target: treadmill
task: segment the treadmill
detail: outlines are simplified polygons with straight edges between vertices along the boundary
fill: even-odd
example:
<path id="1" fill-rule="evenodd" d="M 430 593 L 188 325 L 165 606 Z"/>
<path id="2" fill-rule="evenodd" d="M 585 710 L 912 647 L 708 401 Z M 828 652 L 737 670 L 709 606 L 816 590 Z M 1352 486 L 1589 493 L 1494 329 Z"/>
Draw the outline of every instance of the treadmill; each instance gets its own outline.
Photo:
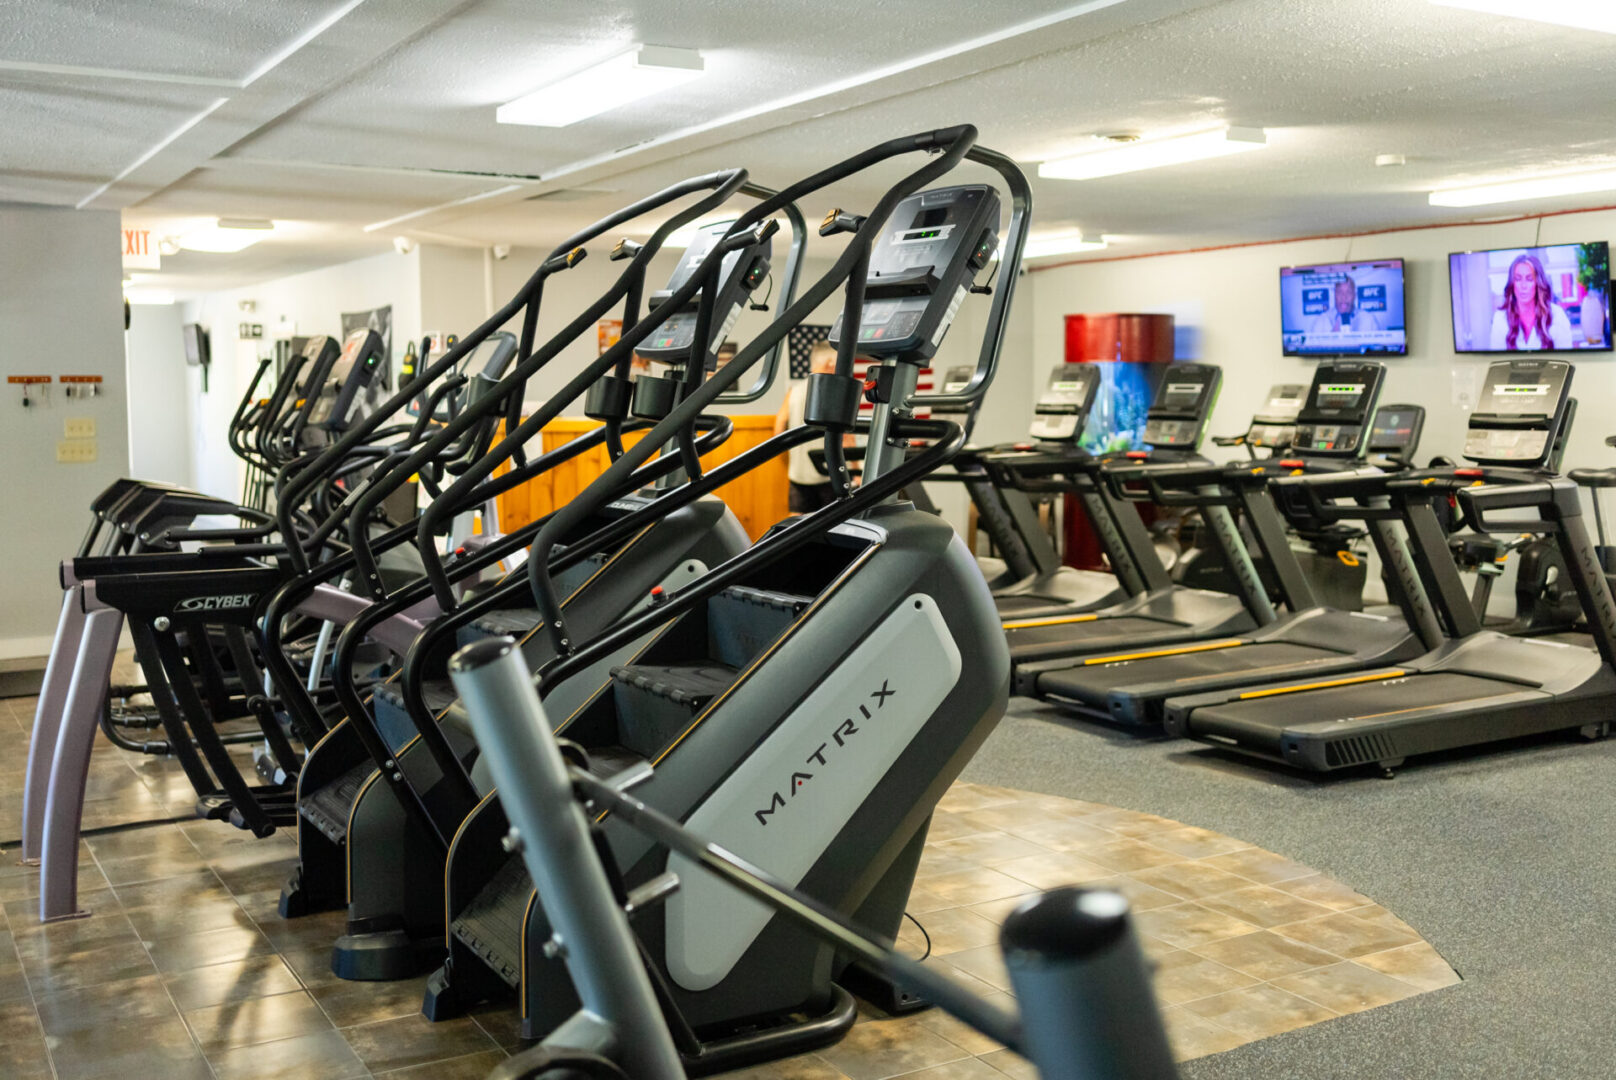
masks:
<path id="1" fill-rule="evenodd" d="M 1198 509 L 1221 556 L 1235 571 L 1238 595 L 1190 588 L 1173 583 L 1137 513 L 1105 474 L 1110 466 L 1129 467 L 1151 464 L 1199 464 L 1211 467 L 1197 452 L 1221 382 L 1220 368 L 1201 364 L 1176 364 L 1169 369 L 1164 385 L 1147 414 L 1144 440 L 1150 448 L 1101 458 L 1085 455 L 1051 463 L 1037 460 L 1033 455 L 997 455 L 988 459 L 991 468 L 1060 472 L 1079 492 L 1099 494 L 1093 504 L 1107 507 L 1107 515 L 1090 514 L 1101 542 L 1125 587 L 1129 573 L 1140 579 L 1144 589 L 1130 588 L 1131 599 L 1096 611 L 1018 616 L 1003 623 L 1013 662 L 1017 665 L 1110 652 L 1134 652 L 1248 631 L 1277 617 L 1272 603 L 1259 581 L 1228 505 L 1212 485 L 1185 500 Z"/>
<path id="2" fill-rule="evenodd" d="M 1406 617 L 1402 618 L 1343 610 L 1321 604 L 1286 534 L 1285 521 L 1271 493 L 1269 479 L 1285 475 L 1304 485 L 1322 474 L 1336 486 L 1359 481 L 1357 500 L 1386 508 L 1386 473 L 1361 461 L 1365 453 L 1400 459 L 1404 439 L 1417 436 L 1414 406 L 1374 410 L 1383 370 L 1378 363 L 1348 361 L 1320 363 L 1298 418 L 1292 456 L 1224 466 L 1215 482 L 1240 510 L 1272 572 L 1289 612 L 1248 634 L 1151 651 L 1148 656 L 1106 657 L 1026 664 L 1017 669 L 1015 690 L 1082 713 L 1130 725 L 1159 725 L 1165 699 L 1185 694 L 1304 678 L 1319 679 L 1411 659 L 1441 643 L 1440 627 L 1426 614 L 1407 615 L 1408 598 L 1419 593 L 1405 540 L 1387 513 L 1366 513 L 1368 533 Z M 1205 469 L 1188 468 L 1151 478 L 1152 486 L 1166 496 L 1166 485 L 1193 486 Z M 1324 525 L 1286 500 L 1287 517 L 1303 532 Z"/>
<path id="3" fill-rule="evenodd" d="M 1039 519 L 1028 493 L 1077 494 L 1090 520 L 1111 523 L 1119 512 L 1138 516 L 1089 481 L 1074 486 L 1063 473 L 1047 468 L 1052 462 L 1058 469 L 1090 456 L 1079 446 L 1102 379 L 1095 365 L 1062 363 L 1050 371 L 1045 389 L 1036 402 L 1029 442 L 995 447 L 976 453 L 974 462 L 1003 506 L 1005 516 L 999 528 L 1010 525 L 1034 564 L 1034 572 L 993 591 L 995 605 L 1002 619 L 1092 610 L 1116 604 L 1147 587 L 1133 568 L 1139 536 L 1106 551 L 1116 573 L 1064 566 Z M 982 500 L 973 495 L 982 521 Z"/>
<path id="4" fill-rule="evenodd" d="M 1574 730 L 1589 738 L 1607 735 L 1616 695 L 1616 609 L 1583 521 L 1578 485 L 1546 471 L 1568 410 L 1572 366 L 1563 360 L 1510 358 L 1490 365 L 1482 398 L 1469 423 L 1463 456 L 1475 466 L 1413 472 L 1386 485 L 1408 528 L 1418 577 L 1451 638 L 1417 659 L 1332 680 L 1317 680 L 1169 699 L 1163 712 L 1166 729 L 1225 749 L 1319 773 L 1370 765 L 1388 777 L 1407 757 L 1553 731 Z M 1588 620 L 1593 648 L 1542 639 L 1510 637 L 1481 627 L 1449 551 L 1437 511 L 1452 497 L 1469 528 L 1485 533 L 1535 531 L 1553 534 Z M 1495 518 L 1500 510 L 1533 511 L 1533 520 Z"/>

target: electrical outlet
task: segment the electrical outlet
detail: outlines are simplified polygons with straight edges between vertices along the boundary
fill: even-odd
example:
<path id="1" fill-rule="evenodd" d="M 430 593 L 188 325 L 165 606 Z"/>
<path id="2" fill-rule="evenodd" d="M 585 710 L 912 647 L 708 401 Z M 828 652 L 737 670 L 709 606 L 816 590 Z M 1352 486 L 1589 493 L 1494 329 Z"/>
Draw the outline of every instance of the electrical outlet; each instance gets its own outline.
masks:
<path id="1" fill-rule="evenodd" d="M 59 441 L 57 445 L 57 462 L 62 463 L 94 463 L 97 459 L 97 441 L 89 438 L 73 438 Z"/>
<path id="2" fill-rule="evenodd" d="M 64 420 L 64 436 L 68 439 L 93 439 L 96 435 L 96 426 L 94 418 L 69 418 Z"/>

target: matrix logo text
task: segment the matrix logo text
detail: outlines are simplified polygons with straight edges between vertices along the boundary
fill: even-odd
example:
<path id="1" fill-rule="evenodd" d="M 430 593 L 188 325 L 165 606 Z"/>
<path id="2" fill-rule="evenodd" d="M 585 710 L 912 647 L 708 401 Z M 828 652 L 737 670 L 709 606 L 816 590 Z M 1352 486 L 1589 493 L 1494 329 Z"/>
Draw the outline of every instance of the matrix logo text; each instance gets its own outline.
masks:
<path id="1" fill-rule="evenodd" d="M 836 759 L 842 749 L 846 748 L 849 740 L 860 732 L 859 720 L 851 717 L 842 720 L 831 733 L 830 740 L 823 743 L 803 761 L 805 766 L 812 765 L 822 769 L 828 766 L 827 752 L 831 753 L 831 760 Z M 768 807 L 753 812 L 760 826 L 769 825 L 769 817 L 785 806 L 788 798 L 793 798 L 816 774 L 799 769 L 792 772 L 786 785 L 786 795 L 778 791 L 773 793 Z M 880 688 L 869 695 L 869 700 L 874 702 L 873 710 L 878 711 L 884 707 L 887 698 L 897 695 L 888 688 L 888 683 L 885 679 Z M 856 707 L 862 721 L 873 720 L 872 707 L 866 702 Z"/>

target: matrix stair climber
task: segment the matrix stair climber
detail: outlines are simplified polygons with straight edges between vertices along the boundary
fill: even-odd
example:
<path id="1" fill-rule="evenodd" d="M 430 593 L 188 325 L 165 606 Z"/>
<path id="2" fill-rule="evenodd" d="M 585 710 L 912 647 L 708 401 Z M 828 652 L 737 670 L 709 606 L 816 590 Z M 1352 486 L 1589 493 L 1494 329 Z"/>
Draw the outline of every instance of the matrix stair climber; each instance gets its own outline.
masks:
<path id="1" fill-rule="evenodd" d="M 1561 730 L 1596 738 L 1607 733 L 1616 696 L 1616 608 L 1583 521 L 1577 484 L 1546 471 L 1569 409 L 1572 366 L 1560 360 L 1510 359 L 1491 364 L 1477 408 L 1470 416 L 1464 455 L 1474 466 L 1415 471 L 1387 482 L 1386 489 L 1404 517 L 1416 570 L 1448 640 L 1413 660 L 1331 680 L 1281 683 L 1256 690 L 1232 690 L 1168 699 L 1164 717 L 1168 731 L 1289 767 L 1322 772 L 1369 767 L 1388 775 L 1408 757 Z M 1554 536 L 1588 620 L 1593 648 L 1483 630 L 1450 554 L 1438 511 L 1453 498 L 1464 526 L 1482 532 L 1541 532 Z M 1317 502 L 1320 516 L 1330 513 L 1323 492 L 1303 485 L 1300 494 Z"/>
<path id="2" fill-rule="evenodd" d="M 548 572 L 536 572 L 536 595 L 558 655 L 537 677 L 541 694 L 630 641 L 651 636 L 580 709 L 547 721 L 585 753 L 595 774 L 636 787 L 644 802 L 774 873 L 887 940 L 896 936 L 933 806 L 1003 712 L 1009 667 L 988 591 L 968 552 L 946 522 L 890 497 L 943 463 L 965 440 L 956 422 L 910 418 L 915 406 L 965 404 L 986 390 L 994 372 L 1031 202 L 1024 178 L 1006 158 L 972 146 L 976 132 L 964 126 L 884 143 L 781 192 L 795 199 L 907 151 L 942 151 L 890 190 L 867 215 L 833 211 L 821 231 L 853 233 L 847 249 L 776 325 L 749 344 L 542 529 L 530 565 L 547 566 L 540 553 L 609 495 L 613 484 L 688 422 L 779 337 L 848 282 L 836 327 L 837 371 L 810 377 L 805 423 L 758 448 L 772 456 L 793 443 L 821 435 L 837 500 L 817 512 L 779 524 L 752 548 L 659 598 L 658 605 L 585 644 L 573 633 Z M 834 949 L 709 885 L 608 813 L 596 831 L 633 901 L 638 946 L 687 1069 L 707 1073 L 832 1042 L 852 1024 L 855 1008 L 842 983 L 859 981 Z M 577 1000 L 522 860 L 501 847 L 507 820 L 492 798 L 457 833 L 449 860 L 450 957 L 429 988 L 427 1015 L 449 1016 L 484 999 L 517 992 L 524 1034 L 541 1037 L 572 1014 Z M 978 184 L 921 190 L 968 156 L 997 171 L 1013 197 L 1001 282 L 992 300 L 976 370 L 959 395 L 915 397 L 916 371 L 930 359 L 998 243 L 1001 211 L 996 188 Z M 874 404 L 863 484 L 850 490 L 841 451 L 865 394 Z M 851 376 L 856 351 L 880 361 L 863 386 Z M 750 227 L 767 202 L 735 225 Z M 932 445 L 915 455 L 914 438 Z"/>
<path id="3" fill-rule="evenodd" d="M 508 435 L 496 445 L 480 442 L 423 514 L 414 533 L 427 576 L 400 590 L 381 589 L 371 568 L 382 545 L 365 541 L 355 546 L 356 573 L 375 603 L 342 631 L 334 655 L 342 717 L 303 768 L 300 803 L 300 868 L 281 895 L 288 916 L 347 903 L 350 929 L 335 945 L 332 970 L 349 979 L 403 978 L 441 960 L 443 936 L 442 865 L 450 837 L 479 798 L 474 744 L 450 714 L 455 697 L 441 678 L 441 663 L 460 637 L 517 631 L 541 646 L 525 571 L 513 571 L 491 586 L 465 591 L 460 585 L 527 545 L 543 520 L 475 550 L 469 545 L 444 558 L 438 549 L 443 529 L 474 505 L 603 443 L 620 456 L 623 434 L 646 427 L 673 405 L 689 377 L 698 383 L 716 337 L 709 310 L 724 302 L 732 312 L 768 275 L 771 226 L 737 240 L 714 228 L 701 229 L 653 312 L 641 319 L 638 306 L 645 266 L 671 231 L 737 193 L 765 195 L 736 170 L 678 184 L 590 226 L 550 260 L 577 261 L 587 241 L 694 191 L 711 194 L 667 221 L 645 245 L 624 241 L 613 255 L 629 262 L 615 286 L 540 348 L 528 347 L 505 380 L 478 393 L 438 435 L 355 494 L 351 512 L 359 516 L 381 503 L 433 453 L 504 412 Z M 643 606 L 649 597 L 745 547 L 746 534 L 720 501 L 705 496 L 713 486 L 650 489 L 648 484 L 694 464 L 729 435 L 730 424 L 721 418 L 689 426 L 674 452 L 636 472 L 610 504 L 571 531 L 556 570 L 568 590 L 567 607 L 588 630 Z M 524 381 L 619 302 L 624 302 L 624 336 L 531 416 L 513 419 L 507 409 Z M 436 609 L 397 649 L 403 671 L 368 695 L 348 677 L 349 659 L 365 638 L 413 615 L 425 603 Z M 521 456 L 523 445 L 588 390 L 586 412 L 606 425 L 491 480 L 495 467 Z M 651 354 L 675 370 L 674 378 L 625 378 L 634 351 Z M 794 291 L 804 231 L 795 210 L 785 207 L 796 233 L 782 291 L 788 301 Z M 439 364 L 449 364 L 516 312 L 507 310 L 463 339 Z M 320 569 L 285 586 L 272 609 L 293 602 L 329 571 Z M 728 397 L 737 403 L 762 395 L 774 373 L 776 351 L 750 390 Z M 700 309 L 702 321 L 665 328 L 682 313 Z M 580 675 L 578 693 L 599 683 L 593 670 Z"/>
<path id="4" fill-rule="evenodd" d="M 1317 603 L 1303 568 L 1291 551 L 1283 517 L 1269 493 L 1270 481 L 1279 475 L 1300 484 L 1316 476 L 1364 483 L 1363 502 L 1386 507 L 1383 486 L 1388 475 L 1361 462 L 1370 445 L 1384 368 L 1375 362 L 1341 361 L 1319 364 L 1299 415 L 1295 442 L 1287 457 L 1230 465 L 1113 467 L 1106 478 L 1117 486 L 1143 482 L 1154 501 L 1171 505 L 1179 496 L 1193 500 L 1210 483 L 1239 511 L 1272 571 L 1288 612 L 1250 633 L 1158 648 L 1120 657 L 1101 654 L 1074 660 L 1024 664 L 1017 669 L 1017 690 L 1090 715 L 1129 725 L 1159 725 L 1165 699 L 1199 691 L 1308 678 L 1320 680 L 1413 657 L 1435 645 L 1439 636 L 1427 612 L 1405 619 L 1337 610 Z M 1405 541 L 1386 513 L 1369 519 L 1370 536 L 1403 607 L 1421 600 Z M 1319 524 L 1298 515 L 1291 522 L 1305 529 Z"/>

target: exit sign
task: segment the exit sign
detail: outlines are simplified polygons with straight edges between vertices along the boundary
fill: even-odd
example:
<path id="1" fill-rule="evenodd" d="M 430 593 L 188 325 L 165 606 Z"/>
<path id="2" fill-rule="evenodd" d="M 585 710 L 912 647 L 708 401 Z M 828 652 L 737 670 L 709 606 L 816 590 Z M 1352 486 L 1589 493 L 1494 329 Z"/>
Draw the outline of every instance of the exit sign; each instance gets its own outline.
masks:
<path id="1" fill-rule="evenodd" d="M 160 255 L 150 229 L 124 228 L 122 232 L 122 267 L 127 270 L 160 270 Z"/>

